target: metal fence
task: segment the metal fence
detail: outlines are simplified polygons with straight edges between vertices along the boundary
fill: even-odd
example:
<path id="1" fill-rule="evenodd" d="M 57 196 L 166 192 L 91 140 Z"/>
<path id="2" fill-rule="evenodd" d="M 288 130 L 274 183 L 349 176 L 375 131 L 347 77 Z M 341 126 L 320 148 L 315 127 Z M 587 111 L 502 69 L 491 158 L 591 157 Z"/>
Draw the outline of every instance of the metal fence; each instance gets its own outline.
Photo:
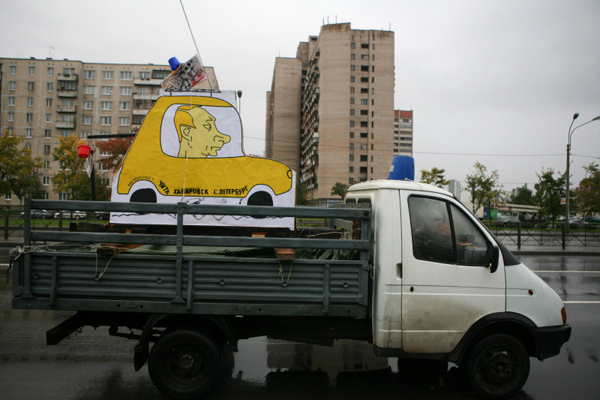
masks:
<path id="1" fill-rule="evenodd" d="M 596 223 L 585 223 L 569 224 L 568 229 L 566 223 L 556 223 L 522 222 L 507 224 L 493 222 L 489 223 L 485 221 L 489 229 L 494 233 L 497 238 L 505 244 L 516 245 L 519 250 L 524 246 L 560 246 L 564 249 L 569 246 L 581 246 L 600 247 L 600 224 Z"/>

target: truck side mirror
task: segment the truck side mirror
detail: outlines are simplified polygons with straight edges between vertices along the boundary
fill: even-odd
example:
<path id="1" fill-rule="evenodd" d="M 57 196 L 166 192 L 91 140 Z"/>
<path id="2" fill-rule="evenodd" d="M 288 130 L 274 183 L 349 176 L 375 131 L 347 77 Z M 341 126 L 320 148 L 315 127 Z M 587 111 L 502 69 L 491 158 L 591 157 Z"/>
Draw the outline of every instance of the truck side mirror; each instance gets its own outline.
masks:
<path id="1" fill-rule="evenodd" d="M 489 253 L 488 264 L 487 264 L 490 269 L 490 273 L 493 273 L 497 271 L 499 264 L 499 249 L 497 245 L 493 245 L 490 252 Z"/>

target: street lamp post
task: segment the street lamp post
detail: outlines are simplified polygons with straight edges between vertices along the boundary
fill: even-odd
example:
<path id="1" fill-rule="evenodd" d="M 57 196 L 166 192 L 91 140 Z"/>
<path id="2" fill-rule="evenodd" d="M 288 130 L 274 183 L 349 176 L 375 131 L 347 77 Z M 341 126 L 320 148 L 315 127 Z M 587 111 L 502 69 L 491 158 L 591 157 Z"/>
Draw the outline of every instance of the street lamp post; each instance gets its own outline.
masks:
<path id="1" fill-rule="evenodd" d="M 567 232 L 569 228 L 570 210 L 570 155 L 571 143 L 572 135 L 576 129 L 597 120 L 600 120 L 600 116 L 598 116 L 572 129 L 571 129 L 575 120 L 580 115 L 576 112 L 573 116 L 573 119 L 569 128 L 568 136 L 567 151 L 566 178 L 566 211 L 565 220 L 566 224 L 565 228 Z"/>

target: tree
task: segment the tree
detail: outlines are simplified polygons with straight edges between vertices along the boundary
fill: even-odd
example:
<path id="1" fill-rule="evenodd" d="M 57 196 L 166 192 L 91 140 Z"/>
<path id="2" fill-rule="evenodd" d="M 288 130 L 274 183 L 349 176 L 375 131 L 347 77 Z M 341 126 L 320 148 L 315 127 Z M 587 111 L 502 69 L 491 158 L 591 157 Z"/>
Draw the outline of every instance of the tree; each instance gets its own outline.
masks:
<path id="1" fill-rule="evenodd" d="M 38 170 L 43 165 L 41 159 L 31 157 L 31 150 L 25 147 L 18 148 L 24 138 L 18 137 L 12 137 L 6 133 L 0 139 L 0 195 L 9 196 L 12 192 L 18 197 L 20 202 L 26 196 L 38 198 L 44 197 L 45 192 L 42 187 Z"/>
<path id="2" fill-rule="evenodd" d="M 526 184 L 519 188 L 513 189 L 511 194 L 508 199 L 510 203 L 514 204 L 525 205 L 534 205 L 535 201 L 532 190 L 529 189 Z"/>
<path id="3" fill-rule="evenodd" d="M 578 200 L 580 210 L 587 215 L 600 212 L 600 166 L 593 162 L 588 165 L 583 167 L 586 172 L 586 177 L 582 180 L 580 182 L 576 197 Z"/>
<path id="4" fill-rule="evenodd" d="M 108 156 L 101 159 L 100 162 L 102 163 L 105 170 L 111 170 L 116 171 L 132 143 L 133 138 L 115 138 L 107 141 L 101 141 L 96 144 L 97 149 L 104 154 L 108 154 Z"/>
<path id="5" fill-rule="evenodd" d="M 445 179 L 444 175 L 445 173 L 445 169 L 439 169 L 435 167 L 430 171 L 424 170 L 420 170 L 421 174 L 421 182 L 434 185 L 438 187 L 443 188 L 449 185 L 450 181 Z"/>
<path id="6" fill-rule="evenodd" d="M 536 192 L 535 197 L 536 201 L 540 208 L 539 213 L 540 217 L 552 217 L 553 221 L 552 224 L 554 227 L 554 221 L 557 217 L 565 212 L 565 208 L 561 203 L 561 199 L 565 196 L 566 174 L 559 175 L 555 180 L 553 168 L 546 170 L 542 169 L 541 174 L 536 174 L 538 178 L 538 183 L 535 184 L 535 188 Z"/>
<path id="7" fill-rule="evenodd" d="M 70 199 L 77 200 L 92 200 L 91 181 L 85 169 L 86 160 L 78 157 L 78 145 L 82 143 L 76 136 L 72 135 L 70 137 L 60 137 L 60 145 L 53 150 L 53 159 L 60 162 L 60 170 L 52 179 L 56 191 L 61 192 L 66 192 L 70 194 Z M 106 186 L 96 174 L 97 192 L 102 193 L 106 190 Z"/>
<path id="8" fill-rule="evenodd" d="M 338 182 L 332 187 L 331 194 L 333 196 L 339 196 L 343 198 L 345 197 L 348 187 L 348 185 Z"/>
<path id="9" fill-rule="evenodd" d="M 493 202 L 497 203 L 501 202 L 498 199 L 503 192 L 502 187 L 498 182 L 499 176 L 496 170 L 492 171 L 490 175 L 487 175 L 487 168 L 478 161 L 474 164 L 475 172 L 471 175 L 467 175 L 466 180 L 467 186 L 467 190 L 471 195 L 471 201 L 473 205 L 473 212 L 476 213 L 483 205 L 489 205 Z"/>
<path id="10" fill-rule="evenodd" d="M 302 183 L 297 183 L 296 188 L 296 205 L 307 205 L 308 203 L 308 190 L 306 185 Z"/>

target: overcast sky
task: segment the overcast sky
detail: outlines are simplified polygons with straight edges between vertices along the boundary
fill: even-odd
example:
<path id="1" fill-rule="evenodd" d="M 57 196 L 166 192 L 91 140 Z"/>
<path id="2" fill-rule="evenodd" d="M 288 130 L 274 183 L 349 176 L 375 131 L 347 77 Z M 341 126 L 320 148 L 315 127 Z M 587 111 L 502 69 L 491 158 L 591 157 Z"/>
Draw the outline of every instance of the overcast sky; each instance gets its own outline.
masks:
<path id="1" fill-rule="evenodd" d="M 492 170 L 497 170 L 506 190 L 526 184 L 532 189 L 542 168 L 564 172 L 566 167 L 566 148 L 569 126 L 576 111 L 580 114 L 573 127 L 600 116 L 600 0 L 423 0 L 415 1 L 241 0 L 218 1 L 182 0 L 204 64 L 215 68 L 221 89 L 243 91 L 241 112 L 244 125 L 246 154 L 262 154 L 264 148 L 265 96 L 270 89 L 275 57 L 294 57 L 298 43 L 318 34 L 323 23 L 350 22 L 353 29 L 382 29 L 395 31 L 395 62 L 396 68 L 395 109 L 414 110 L 414 155 L 416 169 L 444 168 L 447 178 L 464 181 L 477 160 Z M 0 0 L 0 56 L 12 58 L 65 58 L 87 62 L 165 64 L 172 55 L 186 61 L 196 52 L 179 0 L 104 0 L 100 1 Z M 600 120 L 575 130 L 572 142 L 572 181 L 578 182 L 585 176 L 582 166 L 593 162 L 600 163 Z"/>

